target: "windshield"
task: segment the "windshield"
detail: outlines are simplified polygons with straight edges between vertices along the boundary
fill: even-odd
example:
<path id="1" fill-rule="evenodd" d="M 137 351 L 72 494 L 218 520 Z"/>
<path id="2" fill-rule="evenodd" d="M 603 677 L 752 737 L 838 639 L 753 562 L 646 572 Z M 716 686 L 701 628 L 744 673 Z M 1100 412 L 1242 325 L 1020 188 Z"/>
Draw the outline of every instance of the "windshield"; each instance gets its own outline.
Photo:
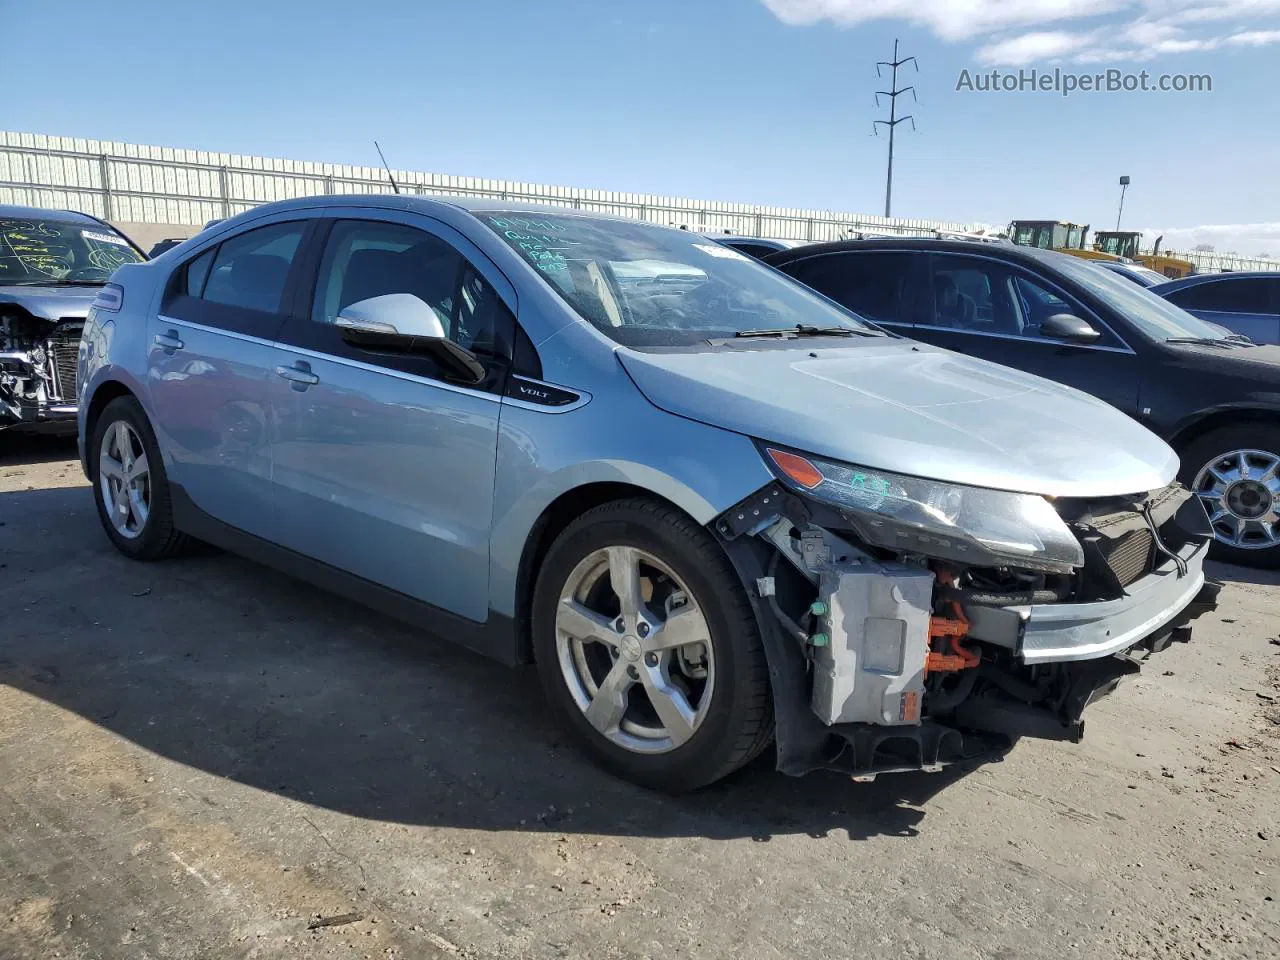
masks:
<path id="1" fill-rule="evenodd" d="M 735 250 L 698 235 L 650 225 L 572 215 L 523 214 L 495 211 L 476 214 L 550 283 L 553 289 L 581 316 L 618 343 L 630 346 L 685 346 L 764 329 L 793 330 L 798 326 L 870 331 L 875 329 L 799 284 Z"/>
<path id="2" fill-rule="evenodd" d="M 1088 261 L 1066 255 L 1054 259 L 1058 269 L 1120 312 L 1137 328 L 1152 339 L 1161 340 L 1189 337 L 1195 338 L 1222 339 L 1221 329 L 1202 321 L 1147 289 L 1108 270 L 1099 270 Z"/>
<path id="3" fill-rule="evenodd" d="M 106 224 L 82 223 L 56 219 L 16 219 L 0 218 L 0 283 L 44 283 L 64 281 L 95 281 L 105 283 L 117 267 L 123 264 L 142 262 L 144 258 L 119 234 Z"/>

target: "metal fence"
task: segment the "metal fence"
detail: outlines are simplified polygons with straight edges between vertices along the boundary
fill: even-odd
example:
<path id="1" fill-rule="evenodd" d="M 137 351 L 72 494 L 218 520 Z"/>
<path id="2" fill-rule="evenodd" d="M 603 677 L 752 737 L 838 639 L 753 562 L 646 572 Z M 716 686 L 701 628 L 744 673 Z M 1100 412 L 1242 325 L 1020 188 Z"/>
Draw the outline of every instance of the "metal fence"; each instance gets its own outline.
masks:
<path id="1" fill-rule="evenodd" d="M 201 225 L 210 220 L 227 217 L 266 202 L 294 197 L 343 193 L 384 193 L 390 190 L 385 170 L 378 168 L 208 152 L 114 142 L 0 131 L 0 201 L 41 207 L 78 209 L 111 221 L 154 224 Z M 929 235 L 937 231 L 970 232 L 980 225 L 943 221 L 878 217 L 859 214 L 668 197 L 396 170 L 394 179 L 404 192 L 423 195 L 460 195 L 546 203 L 706 231 L 795 240 L 825 241 L 862 233 Z M 1280 262 L 1213 253 L 1185 253 L 1200 271 L 1280 269 Z"/>
<path id="2" fill-rule="evenodd" d="M 390 192 L 386 172 L 379 168 L 247 156 L 0 131 L 0 202 L 78 209 L 112 221 L 197 225 L 238 213 L 262 203 L 299 196 Z M 425 195 L 459 195 L 546 203 L 704 230 L 799 240 L 829 240 L 859 232 L 923 235 L 938 230 L 967 231 L 972 225 L 951 222 L 876 217 L 835 212 L 708 201 L 396 170 L 393 175 L 402 192 Z"/>

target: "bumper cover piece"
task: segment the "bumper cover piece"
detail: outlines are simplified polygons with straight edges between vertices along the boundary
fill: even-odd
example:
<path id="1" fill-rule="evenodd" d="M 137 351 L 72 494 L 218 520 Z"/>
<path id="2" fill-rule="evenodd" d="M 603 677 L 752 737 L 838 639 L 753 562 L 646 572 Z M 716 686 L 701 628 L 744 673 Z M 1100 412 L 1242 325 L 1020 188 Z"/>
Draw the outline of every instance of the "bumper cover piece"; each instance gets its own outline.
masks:
<path id="1" fill-rule="evenodd" d="M 1101 658 L 1125 651 L 1175 621 L 1188 622 L 1181 615 L 1199 599 L 1206 584 L 1203 566 L 1207 545 L 1198 543 L 1186 546 L 1179 554 L 1188 571 L 1181 577 L 1173 560 L 1169 560 L 1147 576 L 1129 585 L 1120 599 L 1091 603 L 1071 603 L 1038 605 L 1028 608 L 1023 628 L 1020 655 L 1025 664 L 1078 661 Z"/>

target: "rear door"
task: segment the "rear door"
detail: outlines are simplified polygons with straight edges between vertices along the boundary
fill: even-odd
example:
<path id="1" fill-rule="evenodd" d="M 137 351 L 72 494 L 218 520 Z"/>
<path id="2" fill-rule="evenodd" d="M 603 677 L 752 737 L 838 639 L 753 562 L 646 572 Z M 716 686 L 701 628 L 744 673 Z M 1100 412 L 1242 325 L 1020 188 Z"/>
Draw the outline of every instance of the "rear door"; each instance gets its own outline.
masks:
<path id="1" fill-rule="evenodd" d="M 1135 352 L 1098 317 L 1047 277 L 996 259 L 957 253 L 932 252 L 927 255 L 928 269 L 927 302 L 923 305 L 911 336 L 946 348 L 1020 369 L 1091 393 L 1133 416 L 1137 416 L 1141 369 Z M 1042 335 L 1039 327 L 1047 317 L 1061 313 L 1075 314 L 1101 332 L 1100 340 L 1087 345 L 1065 343 Z"/>
<path id="2" fill-rule="evenodd" d="M 1280 344 L 1280 277 L 1232 277 L 1228 275 L 1187 286 L 1169 293 L 1166 299 L 1208 322 L 1215 323 L 1247 336 L 1259 343 Z"/>
<path id="3" fill-rule="evenodd" d="M 316 269 L 281 337 L 272 366 L 270 406 L 278 434 L 271 451 L 280 543 L 296 552 L 405 595 L 480 623 L 488 612 L 488 562 L 499 416 L 514 334 L 515 291 L 495 266 L 456 230 L 423 216 L 343 209 L 341 219 L 330 219 Z M 448 338 L 475 353 L 488 372 L 481 384 L 462 383 L 430 355 L 387 352 L 347 341 L 334 321 L 349 304 L 392 293 L 411 293 L 444 319 Z"/>
<path id="4" fill-rule="evenodd" d="M 169 479 L 200 510 L 216 519 L 257 536 L 271 537 L 272 524 L 267 388 L 273 361 L 273 342 L 284 323 L 292 284 L 296 282 L 299 252 L 315 220 L 295 219 L 270 223 L 236 234 L 190 258 L 173 275 L 148 332 L 148 378 L 154 425 L 173 461 L 167 464 Z"/>

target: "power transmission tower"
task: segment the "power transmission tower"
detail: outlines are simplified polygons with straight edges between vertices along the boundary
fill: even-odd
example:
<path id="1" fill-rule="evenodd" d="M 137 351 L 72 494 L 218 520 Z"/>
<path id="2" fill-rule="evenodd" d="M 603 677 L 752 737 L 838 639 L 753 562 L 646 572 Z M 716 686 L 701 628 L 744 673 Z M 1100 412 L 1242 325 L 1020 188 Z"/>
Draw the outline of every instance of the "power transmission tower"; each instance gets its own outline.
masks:
<path id="1" fill-rule="evenodd" d="M 917 101 L 914 86 L 899 88 L 897 78 L 899 69 L 910 63 L 918 74 L 918 63 L 915 57 L 899 58 L 899 41 L 895 38 L 894 56 L 892 61 L 877 63 L 877 76 L 882 78 L 882 68 L 886 67 L 891 68 L 891 91 L 876 91 L 876 106 L 880 107 L 880 96 L 887 96 L 890 100 L 890 120 L 876 120 L 872 126 L 878 137 L 880 125 L 889 127 L 889 145 L 885 208 L 886 219 L 891 215 L 895 135 L 897 125 L 907 121 L 911 121 L 913 132 L 916 128 L 913 117 L 909 115 L 897 117 L 896 102 L 898 97 L 908 92 L 912 93 L 913 101 Z"/>

